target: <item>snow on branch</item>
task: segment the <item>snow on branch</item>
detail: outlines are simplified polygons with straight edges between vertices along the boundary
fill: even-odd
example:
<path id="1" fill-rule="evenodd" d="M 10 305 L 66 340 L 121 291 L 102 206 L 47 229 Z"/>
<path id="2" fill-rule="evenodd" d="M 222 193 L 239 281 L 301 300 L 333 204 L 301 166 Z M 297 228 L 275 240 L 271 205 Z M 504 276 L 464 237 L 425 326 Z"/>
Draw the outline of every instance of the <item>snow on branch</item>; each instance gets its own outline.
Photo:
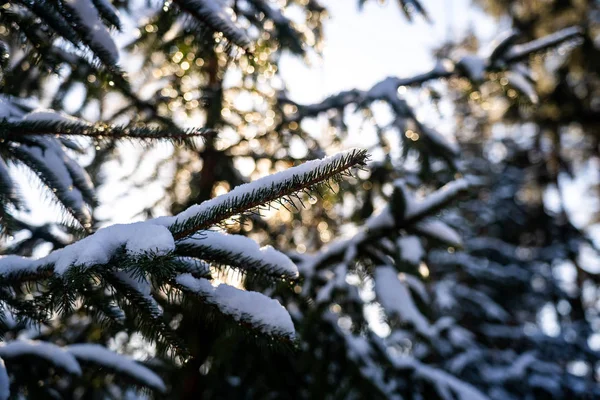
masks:
<path id="1" fill-rule="evenodd" d="M 92 123 L 49 109 L 23 109 L 11 98 L 0 98 L 0 139 L 5 150 L 0 159 L 0 194 L 16 206 L 20 205 L 16 192 L 14 183 L 6 167 L 12 164 L 22 164 L 29 168 L 55 196 L 63 210 L 71 216 L 86 230 L 91 229 L 91 217 L 90 208 L 96 205 L 96 196 L 93 184 L 87 173 L 68 153 L 67 148 L 83 153 L 84 149 L 77 143 L 70 140 L 68 136 L 81 136 L 92 137 L 96 140 L 113 139 L 155 140 L 160 139 L 192 144 L 191 138 L 213 133 L 211 130 L 197 129 L 182 131 L 175 129 L 159 129 L 140 126 L 117 126 L 100 123 Z"/>
<path id="2" fill-rule="evenodd" d="M 473 386 L 440 369 L 431 367 L 422 363 L 413 357 L 405 356 L 399 356 L 395 357 L 390 357 L 395 367 L 402 370 L 412 370 L 415 378 L 426 380 L 432 383 L 442 398 L 455 398 L 459 400 L 490 400 L 487 396 Z"/>
<path id="3" fill-rule="evenodd" d="M 220 32 L 229 40 L 243 49 L 248 50 L 251 46 L 250 39 L 244 31 L 234 23 L 230 15 L 229 16 L 220 0 L 173 0 L 184 11 L 190 14 L 195 18 L 215 31 Z"/>
<path id="4" fill-rule="evenodd" d="M 70 17 L 72 22 L 72 26 L 79 34 L 85 43 L 96 55 L 101 61 L 109 66 L 116 66 L 119 59 L 119 52 L 107 29 L 102 22 L 97 9 L 94 5 L 91 0 L 67 0 L 64 2 L 70 13 Z"/>
<path id="5" fill-rule="evenodd" d="M 121 30 L 122 28 L 121 23 L 118 12 L 111 2 L 108 0 L 91 0 L 94 4 L 102 18 L 116 28 L 116 29 Z"/>
<path id="6" fill-rule="evenodd" d="M 463 243 L 461 235 L 451 227 L 442 221 L 431 218 L 427 218 L 414 224 L 412 228 L 415 232 L 437 240 L 451 246 L 462 247 Z"/>
<path id="7" fill-rule="evenodd" d="M 40 179 L 52 192 L 64 208 L 85 228 L 89 228 L 91 223 L 91 214 L 86 205 L 95 203 L 91 182 L 84 170 L 69 157 L 65 153 L 60 143 L 53 138 L 33 138 L 29 144 L 11 145 L 7 146 L 7 153 L 11 160 L 24 164 L 36 174 Z"/>
<path id="8" fill-rule="evenodd" d="M 95 233 L 70 245 L 52 252 L 48 256 L 38 259 L 33 259 L 15 256 L 0 257 L 0 277 L 8 278 L 22 274 L 34 274 L 46 267 L 51 266 L 60 277 L 73 268 L 77 268 L 81 271 L 93 266 L 105 264 L 109 262 L 118 250 L 123 249 L 127 255 L 134 258 L 150 253 L 154 255 L 163 255 L 173 251 L 175 247 L 174 240 L 168 229 L 161 225 L 145 222 L 129 224 L 117 224 L 99 230 Z"/>
<path id="9" fill-rule="evenodd" d="M 127 357 L 109 350 L 98 344 L 75 344 L 66 347 L 66 351 L 72 355 L 78 360 L 95 364 L 124 374 L 139 382 L 143 385 L 158 391 L 162 393 L 166 392 L 166 387 L 163 381 L 158 375 L 148 368 Z"/>
<path id="10" fill-rule="evenodd" d="M 323 159 L 310 161 L 295 167 L 262 178 L 250 183 L 238 186 L 228 193 L 191 207 L 174 217 L 161 220 L 166 223 L 176 239 L 181 239 L 191 235 L 200 230 L 207 229 L 227 219 L 279 200 L 284 202 L 287 197 L 313 188 L 332 179 L 336 179 L 351 168 L 358 165 L 364 165 L 368 157 L 367 151 L 360 149 L 351 149 Z"/>
<path id="11" fill-rule="evenodd" d="M 23 275 L 29 275 L 54 271 L 61 277 L 75 267 L 79 273 L 95 266 L 107 265 L 120 251 L 132 262 L 141 257 L 159 257 L 174 253 L 176 249 L 175 242 L 229 217 L 293 194 L 299 191 L 307 190 L 322 182 L 340 175 L 353 166 L 364 163 L 367 157 L 365 150 L 350 150 L 328 158 L 312 161 L 263 178 L 251 183 L 237 187 L 229 193 L 192 207 L 175 217 L 163 217 L 151 220 L 129 224 L 117 224 L 99 230 L 93 234 L 70 245 L 54 251 L 42 258 L 38 259 L 10 256 L 0 258 L 0 277 L 6 279 Z M 297 273 L 295 266 L 286 256 L 268 247 L 261 249 L 249 239 L 233 236 L 229 237 L 215 232 L 205 232 L 205 239 L 190 239 L 180 243 L 179 249 L 187 247 L 202 251 L 204 257 L 217 261 L 219 257 L 232 257 L 236 254 L 245 257 L 247 261 L 254 263 L 250 268 L 260 268 L 278 275 L 284 275 L 289 278 L 295 277 Z M 214 255 L 205 244 L 210 243 L 218 253 Z M 240 260 L 229 260 L 233 264 L 239 264 Z M 177 254 L 182 257 L 188 254 Z"/>
<path id="12" fill-rule="evenodd" d="M 24 340 L 17 340 L 13 341 L 0 343 L 0 356 L 4 359 L 10 359 L 28 356 L 32 356 L 45 359 L 52 364 L 74 375 L 80 376 L 82 372 L 79 364 L 73 355 L 66 351 L 66 349 L 48 342 Z"/>
<path id="13" fill-rule="evenodd" d="M 374 277 L 375 285 L 375 291 L 378 299 L 388 316 L 398 316 L 402 322 L 412 324 L 418 332 L 425 336 L 430 336 L 434 333 L 426 317 L 420 312 L 415 303 L 406 282 L 401 282 L 398 277 L 398 273 L 394 267 L 390 266 L 380 266 L 375 269 Z"/>
<path id="14" fill-rule="evenodd" d="M 203 298 L 206 302 L 215 306 L 224 314 L 230 316 L 240 323 L 249 325 L 253 328 L 257 329 L 268 335 L 286 337 L 291 340 L 295 334 L 294 326 L 289 315 L 283 306 L 277 301 L 257 292 L 240 290 L 226 284 L 221 284 L 214 287 L 209 280 L 195 278 L 190 274 L 181 274 L 174 281 L 186 292 L 190 292 Z"/>
<path id="15" fill-rule="evenodd" d="M 580 38 L 582 36 L 583 32 L 581 28 L 573 26 L 561 30 L 538 39 L 522 44 L 512 46 L 505 53 L 504 57 L 507 62 L 516 62 L 524 59 L 535 53 L 541 52 L 557 46 L 563 43 L 571 40 Z"/>
<path id="16" fill-rule="evenodd" d="M 417 220 L 426 215 L 430 215 L 434 212 L 443 208 L 461 194 L 466 192 L 472 188 L 480 185 L 479 181 L 473 177 L 465 177 L 450 182 L 434 192 L 428 195 L 422 200 L 418 202 L 414 201 L 407 201 L 404 216 L 405 220 Z"/>
<path id="17" fill-rule="evenodd" d="M 202 231 L 199 236 L 187 238 L 177 242 L 177 253 L 187 256 L 197 257 L 215 264 L 226 265 L 248 271 L 270 275 L 278 278 L 295 279 L 298 275 L 297 267 L 286 255 L 269 246 L 260 248 L 254 240 L 238 235 L 232 235 L 211 231 Z"/>
<path id="18" fill-rule="evenodd" d="M 466 177 L 451 182 L 417 202 L 402 180 L 397 180 L 394 184 L 394 190 L 391 201 L 377 214 L 371 216 L 353 237 L 332 242 L 324 251 L 315 256 L 306 256 L 301 258 L 305 261 L 298 265 L 303 274 L 310 274 L 315 269 L 333 260 L 341 261 L 353 258 L 358 247 L 366 245 L 383 237 L 391 230 L 402 228 L 422 233 L 449 244 L 460 245 L 460 236 L 451 228 L 443 222 L 430 219 L 435 213 L 453 201 L 462 193 L 468 192 L 469 189 L 481 185 L 477 178 L 471 177 Z"/>
<path id="19" fill-rule="evenodd" d="M 34 14 L 40 18 L 51 28 L 59 34 L 65 39 L 77 46 L 79 46 L 79 38 L 77 33 L 64 17 L 61 15 L 51 2 L 34 0 L 21 0 L 17 2 L 29 9 Z"/>

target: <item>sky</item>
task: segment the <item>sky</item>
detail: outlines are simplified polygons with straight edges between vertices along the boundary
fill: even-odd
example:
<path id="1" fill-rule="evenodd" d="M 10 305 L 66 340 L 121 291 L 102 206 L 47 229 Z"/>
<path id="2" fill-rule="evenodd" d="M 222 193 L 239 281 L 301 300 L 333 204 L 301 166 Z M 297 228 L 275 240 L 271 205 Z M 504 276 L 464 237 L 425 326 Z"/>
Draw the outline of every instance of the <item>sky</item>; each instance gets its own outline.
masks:
<path id="1" fill-rule="evenodd" d="M 456 40 L 464 36 L 468 29 L 473 28 L 484 44 L 491 41 L 501 27 L 492 19 L 481 11 L 471 5 L 471 0 L 450 0 L 446 1 L 426 0 L 422 2 L 434 23 L 430 24 L 420 17 L 416 17 L 412 23 L 406 19 L 397 2 L 389 0 L 383 4 L 376 0 L 367 2 L 361 12 L 355 0 L 343 1 L 326 1 L 330 17 L 325 22 L 325 50 L 321 60 L 314 60 L 314 65 L 310 67 L 303 66 L 301 61 L 289 57 L 284 59 L 280 69 L 289 89 L 290 97 L 297 102 L 315 102 L 339 91 L 353 88 L 366 89 L 378 81 L 390 75 L 401 76 L 413 75 L 424 71 L 433 65 L 432 50 L 447 40 Z"/>

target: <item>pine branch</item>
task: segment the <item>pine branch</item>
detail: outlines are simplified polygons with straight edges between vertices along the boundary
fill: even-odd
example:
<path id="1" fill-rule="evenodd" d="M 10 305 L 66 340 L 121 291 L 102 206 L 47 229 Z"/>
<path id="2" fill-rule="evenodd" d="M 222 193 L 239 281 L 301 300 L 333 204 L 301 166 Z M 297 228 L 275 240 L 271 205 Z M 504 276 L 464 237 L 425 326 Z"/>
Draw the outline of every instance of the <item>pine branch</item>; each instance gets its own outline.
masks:
<path id="1" fill-rule="evenodd" d="M 76 359 L 64 349 L 51 343 L 39 341 L 15 340 L 10 342 L 5 342 L 0 345 L 0 356 L 4 359 L 18 359 L 24 357 L 34 357 L 44 359 L 52 365 L 56 366 L 67 372 L 80 377 L 82 373 L 80 366 Z"/>
<path id="2" fill-rule="evenodd" d="M 93 344 L 84 343 L 66 346 L 66 350 L 75 357 L 78 361 L 104 368 L 126 375 L 135 381 L 145 386 L 162 393 L 166 393 L 166 387 L 163 381 L 158 375 L 148 368 L 125 356 L 116 353 L 99 344 Z"/>
<path id="3" fill-rule="evenodd" d="M 197 128 L 184 131 L 175 131 L 167 129 L 153 128 L 142 126 L 116 125 L 112 125 L 101 123 L 84 123 L 77 121 L 72 122 L 63 120 L 32 120 L 14 121 L 0 120 L 0 139 L 16 141 L 27 135 L 46 135 L 77 136 L 92 137 L 98 139 L 137 139 L 150 140 L 163 139 L 181 141 L 195 137 L 203 137 L 214 133 L 212 129 Z"/>
<path id="4" fill-rule="evenodd" d="M 49 142 L 43 143 L 40 142 L 41 145 L 50 145 L 50 147 L 43 148 L 42 146 L 38 146 L 34 147 L 29 145 L 11 146 L 7 148 L 12 160 L 20 162 L 24 164 L 33 171 L 52 192 L 57 198 L 60 204 L 86 229 L 91 228 L 91 214 L 85 204 L 82 193 L 78 190 L 74 190 L 73 176 L 70 173 L 74 171 L 73 166 L 67 168 L 62 157 L 62 151 L 59 150 Z M 82 176 L 78 175 L 75 178 L 79 184 L 83 184 Z"/>
<path id="5" fill-rule="evenodd" d="M 365 150 L 354 149 L 320 160 L 314 160 L 278 173 L 262 178 L 254 182 L 236 187 L 231 192 L 191 207 L 178 215 L 165 221 L 176 240 L 180 240 L 201 230 L 205 230 L 231 217 L 242 214 L 287 196 L 291 196 L 300 192 L 307 191 L 328 180 L 333 179 L 348 171 L 352 167 L 365 164 L 368 156 Z"/>
<path id="6" fill-rule="evenodd" d="M 433 215 L 441 209 L 456 200 L 458 196 L 482 184 L 476 179 L 470 177 L 457 180 L 450 183 L 426 197 L 420 202 L 416 202 L 402 181 L 395 182 L 395 188 L 389 203 L 377 214 L 370 217 L 359 231 L 351 238 L 342 240 L 327 248 L 315 258 L 307 261 L 304 265 L 299 265 L 301 270 L 309 271 L 317 269 L 335 260 L 342 261 L 353 258 L 358 248 L 363 248 L 372 243 L 376 243 L 391 232 L 399 229 L 424 230 L 432 227 L 425 224 L 418 224 L 426 218 Z"/>
<path id="7" fill-rule="evenodd" d="M 181 240 L 176 243 L 176 253 L 186 256 L 196 257 L 207 261 L 214 265 L 226 265 L 253 273 L 267 275 L 275 278 L 292 280 L 298 278 L 298 272 L 296 267 L 290 259 L 270 246 L 260 248 L 254 240 L 238 235 L 231 235 L 210 231 L 203 231 L 196 237 L 192 237 Z"/>
<path id="8" fill-rule="evenodd" d="M 122 27 L 120 19 L 117 11 L 113 5 L 107 0 L 91 0 L 96 8 L 104 21 L 116 28 L 117 30 L 121 31 Z"/>
<path id="9" fill-rule="evenodd" d="M 535 40 L 522 44 L 512 46 L 507 49 L 503 57 L 508 63 L 513 63 L 521 61 L 536 53 L 542 52 L 555 47 L 565 42 L 575 39 L 581 38 L 583 34 L 583 30 L 576 26 L 569 27 Z"/>
<path id="10" fill-rule="evenodd" d="M 14 182 L 8 170 L 8 166 L 4 160 L 0 157 L 0 197 L 3 199 L 2 204 L 10 203 L 11 204 L 18 207 L 21 202 L 17 195 L 16 191 L 16 187 Z"/>
<path id="11" fill-rule="evenodd" d="M 115 71 L 119 68 L 117 66 L 119 55 L 118 50 L 107 29 L 101 22 L 98 11 L 94 6 L 91 0 L 65 0 L 59 10 L 63 16 L 77 33 L 82 42 L 93 52 L 104 65 Z"/>
<path id="12" fill-rule="evenodd" d="M 80 45 L 78 34 L 49 1 L 25 0 L 17 0 L 16 3 L 24 6 L 41 19 L 58 34 L 76 46 Z"/>
<path id="13" fill-rule="evenodd" d="M 252 329 L 260 331 L 273 339 L 278 338 L 292 342 L 295 335 L 294 326 L 289 315 L 279 302 L 257 292 L 240 290 L 226 284 L 221 284 L 215 288 L 207 279 L 198 279 L 189 274 L 181 274 L 175 280 L 173 284 L 185 293 L 192 294 L 199 297 L 204 302 L 214 306 L 223 314 L 229 316 L 239 323 Z"/>
<path id="14" fill-rule="evenodd" d="M 155 341 L 160 352 L 165 354 L 169 351 L 183 356 L 187 356 L 187 351 L 181 340 L 169 326 L 165 322 L 160 307 L 151 294 L 142 292 L 137 288 L 132 286 L 131 280 L 125 281 L 122 274 L 107 273 L 103 275 L 103 280 L 113 288 L 116 300 L 119 306 L 124 312 L 126 316 L 126 320 L 134 329 L 139 331 L 145 336 Z"/>

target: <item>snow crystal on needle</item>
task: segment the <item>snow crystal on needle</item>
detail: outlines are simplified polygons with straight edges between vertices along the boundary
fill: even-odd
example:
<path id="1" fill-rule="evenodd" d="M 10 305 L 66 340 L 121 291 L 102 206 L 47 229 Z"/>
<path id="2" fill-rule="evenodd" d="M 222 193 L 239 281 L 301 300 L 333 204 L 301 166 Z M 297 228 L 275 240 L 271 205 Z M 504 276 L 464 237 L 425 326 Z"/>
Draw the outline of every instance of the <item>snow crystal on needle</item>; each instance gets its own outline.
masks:
<path id="1" fill-rule="evenodd" d="M 190 274 L 181 274 L 175 280 L 183 287 L 204 297 L 206 301 L 218 307 L 221 312 L 231 316 L 237 321 L 247 320 L 267 334 L 282 334 L 294 337 L 295 331 L 291 318 L 283 306 L 277 301 L 257 292 L 241 290 L 226 284 L 221 284 L 215 287 L 206 279 L 196 279 Z"/>
<path id="2" fill-rule="evenodd" d="M 81 369 L 76 359 L 63 348 L 47 342 L 24 340 L 17 340 L 6 343 L 0 343 L 0 357 L 9 358 L 17 357 L 25 355 L 32 355 L 43 358 L 65 370 L 75 375 L 81 375 Z"/>
<path id="3" fill-rule="evenodd" d="M 166 392 L 166 387 L 162 379 L 155 373 L 151 370 L 129 358 L 109 350 L 98 344 L 75 344 L 67 347 L 67 351 L 78 359 L 96 363 L 124 373 L 144 383 L 144 385 L 154 388 L 162 392 Z"/>
<path id="4" fill-rule="evenodd" d="M 110 57 L 111 61 L 116 64 L 118 62 L 119 56 L 118 50 L 108 31 L 102 22 L 96 9 L 91 0 L 67 0 L 66 2 L 77 14 L 81 22 L 90 33 L 92 42 L 97 46 L 101 47 Z"/>

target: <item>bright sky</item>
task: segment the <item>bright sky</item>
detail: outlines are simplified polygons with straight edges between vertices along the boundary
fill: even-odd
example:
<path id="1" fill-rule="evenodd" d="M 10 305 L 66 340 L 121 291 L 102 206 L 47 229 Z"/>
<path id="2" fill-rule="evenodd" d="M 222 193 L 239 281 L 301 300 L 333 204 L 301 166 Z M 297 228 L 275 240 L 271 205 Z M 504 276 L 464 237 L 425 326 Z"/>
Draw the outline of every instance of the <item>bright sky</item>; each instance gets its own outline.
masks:
<path id="1" fill-rule="evenodd" d="M 376 1 L 368 1 L 360 12 L 356 0 L 344 1 L 324 1 L 329 10 L 330 19 L 325 21 L 325 39 L 326 47 L 322 61 L 316 61 L 314 66 L 305 68 L 299 60 L 286 58 L 282 64 L 281 70 L 289 89 L 292 99 L 301 103 L 317 101 L 339 91 L 353 88 L 366 89 L 378 81 L 390 75 L 401 76 L 413 75 L 424 71 L 433 65 L 431 50 L 448 39 L 457 39 L 463 36 L 468 29 L 473 28 L 484 44 L 492 40 L 498 30 L 497 23 L 484 13 L 470 5 L 472 0 L 452 0 L 448 1 L 430 0 L 422 1 L 434 24 L 430 24 L 418 17 L 411 23 L 405 18 L 396 1 L 387 1 L 384 5 Z"/>

